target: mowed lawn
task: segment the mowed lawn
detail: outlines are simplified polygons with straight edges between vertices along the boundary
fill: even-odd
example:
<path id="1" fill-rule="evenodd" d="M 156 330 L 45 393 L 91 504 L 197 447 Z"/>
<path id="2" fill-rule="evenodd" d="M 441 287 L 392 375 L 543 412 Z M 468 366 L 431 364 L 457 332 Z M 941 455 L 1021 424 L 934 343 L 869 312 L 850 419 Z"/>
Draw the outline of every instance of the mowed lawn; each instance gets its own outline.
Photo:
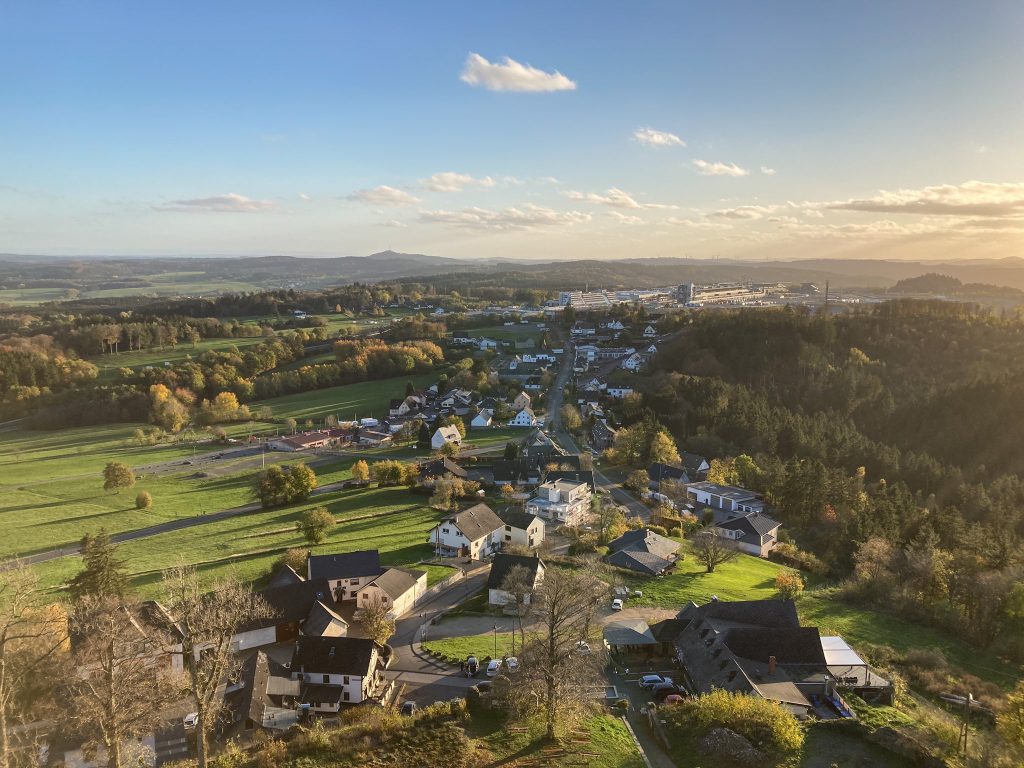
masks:
<path id="1" fill-rule="evenodd" d="M 381 419 L 388 417 L 389 400 L 404 396 L 406 383 L 410 381 L 417 387 L 428 386 L 437 380 L 439 371 L 417 375 L 362 382 L 273 398 L 250 403 L 250 408 L 257 409 L 262 406 L 269 406 L 276 418 L 311 419 L 318 422 L 330 414 L 341 420 L 371 417 Z"/>
<path id="2" fill-rule="evenodd" d="M 215 338 L 199 340 L 194 346 L 189 342 L 179 342 L 174 349 L 167 347 L 162 350 L 158 348 L 152 348 L 140 350 L 124 350 L 119 352 L 93 356 L 86 359 L 100 368 L 100 378 L 107 381 L 118 379 L 120 368 L 130 368 L 137 370 L 147 366 L 162 367 L 165 362 L 176 364 L 190 358 L 195 358 L 208 351 L 228 351 L 234 347 L 240 350 L 265 341 L 261 336 L 238 338 Z"/>
<path id="3" fill-rule="evenodd" d="M 232 576 L 257 585 L 270 576 L 274 563 L 284 550 L 295 547 L 310 549 L 315 553 L 334 553 L 366 549 L 379 549 L 383 564 L 413 567 L 419 560 L 432 558 L 433 550 L 427 542 L 429 531 L 441 515 L 423 504 L 423 497 L 414 495 L 404 488 L 368 488 L 332 492 L 288 508 L 259 511 L 121 544 L 117 550 L 141 595 L 149 598 L 159 593 L 160 572 L 182 560 L 197 565 L 205 583 L 209 584 L 222 577 Z M 301 512 L 314 506 L 325 506 L 337 519 L 323 544 L 311 547 L 294 528 Z M 70 557 L 38 565 L 41 581 L 46 587 L 57 588 L 68 582 L 81 567 L 80 558 Z M 428 567 L 428 583 L 435 583 L 451 573 L 451 568 Z"/>
<path id="4" fill-rule="evenodd" d="M 818 627 L 822 635 L 841 635 L 856 648 L 868 645 L 888 645 L 901 652 L 917 648 L 940 648 L 951 663 L 971 673 L 1004 686 L 1012 685 L 1020 675 L 1020 669 L 983 650 L 970 645 L 942 631 L 903 620 L 897 616 L 855 605 L 840 599 L 829 589 L 809 589 L 798 599 L 797 606 L 803 624 Z M 651 606 L 680 609 L 691 601 L 702 605 L 715 596 L 722 600 L 748 600 L 776 598 L 775 577 L 785 567 L 769 561 L 743 554 L 717 567 L 714 573 L 708 574 L 689 551 L 685 542 L 681 551 L 686 555 L 672 574 L 663 578 L 645 578 L 619 569 L 615 571 L 619 583 L 643 591 L 643 597 L 628 600 L 630 606 Z"/>
<path id="5" fill-rule="evenodd" d="M 498 325 L 470 329 L 459 332 L 475 338 L 487 337 L 497 340 L 519 341 L 531 338 L 538 339 L 545 332 L 538 329 L 535 323 L 524 325 L 518 324 L 511 326 Z"/>

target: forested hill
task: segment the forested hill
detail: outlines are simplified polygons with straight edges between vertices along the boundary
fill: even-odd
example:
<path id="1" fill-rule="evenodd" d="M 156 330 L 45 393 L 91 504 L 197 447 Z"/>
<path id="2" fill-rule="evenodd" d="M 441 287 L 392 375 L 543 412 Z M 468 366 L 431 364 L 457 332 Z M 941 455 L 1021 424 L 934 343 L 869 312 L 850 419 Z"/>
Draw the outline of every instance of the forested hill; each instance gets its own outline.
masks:
<path id="1" fill-rule="evenodd" d="M 970 305 L 900 300 L 862 311 L 825 318 L 791 310 L 696 313 L 687 329 L 659 355 L 656 364 L 662 371 L 706 377 L 698 380 L 662 380 L 650 402 L 684 440 L 701 432 L 719 451 L 760 450 L 786 457 L 797 455 L 824 459 L 853 468 L 864 465 L 874 477 L 901 478 L 931 492 L 962 478 L 951 477 L 949 469 L 962 471 L 964 481 L 983 482 L 1008 473 L 1024 475 L 1024 441 L 1015 427 L 1024 421 L 1024 323 L 983 314 Z"/>

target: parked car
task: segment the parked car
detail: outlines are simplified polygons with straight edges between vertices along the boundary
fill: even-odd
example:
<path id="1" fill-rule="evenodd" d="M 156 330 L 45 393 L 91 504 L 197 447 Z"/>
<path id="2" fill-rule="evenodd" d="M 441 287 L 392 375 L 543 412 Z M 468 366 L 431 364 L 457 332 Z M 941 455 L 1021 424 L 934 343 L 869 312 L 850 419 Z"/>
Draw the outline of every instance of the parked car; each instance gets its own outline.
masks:
<path id="1" fill-rule="evenodd" d="M 666 696 L 663 703 L 667 705 L 668 704 L 673 704 L 683 702 L 684 700 L 683 696 L 677 693 Z"/>
<path id="2" fill-rule="evenodd" d="M 656 685 L 664 683 L 673 684 L 674 681 L 670 677 L 666 677 L 656 674 L 649 674 L 641 677 L 639 681 L 640 688 L 652 688 Z"/>
<path id="3" fill-rule="evenodd" d="M 674 685 L 663 685 L 655 686 L 652 690 L 654 701 L 662 701 L 670 695 L 677 695 L 683 692 L 676 686 Z"/>
<path id="4" fill-rule="evenodd" d="M 193 712 L 188 714 L 183 717 L 183 724 L 186 730 L 191 730 L 197 728 L 198 720 L 199 716 L 197 712 Z"/>
<path id="5" fill-rule="evenodd" d="M 466 664 L 466 668 L 469 676 L 475 676 L 475 675 L 479 669 L 479 662 L 475 656 L 468 656 Z"/>
<path id="6" fill-rule="evenodd" d="M 611 609 L 614 611 L 619 611 L 623 609 L 624 605 L 623 600 L 619 598 L 614 598 L 611 604 Z"/>
<path id="7" fill-rule="evenodd" d="M 492 659 L 488 664 L 486 670 L 486 675 L 489 677 L 493 677 L 498 674 L 501 668 L 502 663 L 500 659 Z"/>
<path id="8" fill-rule="evenodd" d="M 418 708 L 417 704 L 413 701 L 405 701 L 402 705 L 400 711 L 401 715 L 406 716 L 413 716 L 417 712 Z"/>
<path id="9" fill-rule="evenodd" d="M 516 657 L 510 657 L 505 660 L 505 665 L 507 669 L 510 673 L 514 673 L 519 671 L 520 665 Z"/>
<path id="10" fill-rule="evenodd" d="M 576 648 L 577 652 L 584 655 L 591 653 L 591 649 L 589 645 L 590 644 L 582 640 L 577 643 Z"/>

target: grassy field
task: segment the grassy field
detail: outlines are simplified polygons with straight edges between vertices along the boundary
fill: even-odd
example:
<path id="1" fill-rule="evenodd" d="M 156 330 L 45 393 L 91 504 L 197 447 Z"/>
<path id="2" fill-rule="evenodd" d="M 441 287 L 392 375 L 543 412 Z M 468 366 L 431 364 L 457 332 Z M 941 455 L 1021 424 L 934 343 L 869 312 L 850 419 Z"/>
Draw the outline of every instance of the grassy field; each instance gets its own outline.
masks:
<path id="1" fill-rule="evenodd" d="M 125 561 L 135 586 L 143 597 L 152 597 L 159 592 L 160 571 L 175 564 L 182 558 L 197 565 L 206 584 L 229 575 L 257 585 L 270 575 L 274 562 L 286 548 L 298 547 L 318 553 L 343 552 L 364 549 L 379 549 L 384 565 L 415 567 L 418 560 L 431 558 L 433 552 L 427 541 L 428 532 L 439 515 L 421 503 L 421 499 L 402 488 L 347 490 L 321 495 L 303 504 L 281 509 L 257 511 L 240 516 L 121 544 L 117 554 Z M 315 506 L 325 506 L 337 520 L 323 544 L 310 547 L 294 528 L 302 511 Z M 44 586 L 55 588 L 67 582 L 80 568 L 80 558 L 70 557 L 42 564 L 37 568 Z M 450 569 L 428 566 L 428 585 L 450 574 Z M 331 479 L 347 470 L 339 470 Z"/>
<path id="2" fill-rule="evenodd" d="M 134 350 L 95 356 L 87 359 L 100 368 L 100 378 L 106 381 L 117 379 L 120 368 L 131 368 L 137 370 L 146 366 L 163 366 L 164 362 L 178 363 L 190 358 L 194 358 L 208 351 L 225 351 L 237 346 L 239 350 L 265 341 L 261 336 L 241 338 L 216 338 L 199 340 L 194 346 L 190 343 L 179 343 L 175 348 Z"/>
<path id="3" fill-rule="evenodd" d="M 437 652 L 451 658 L 465 659 L 472 655 L 476 656 L 480 661 L 486 657 L 500 658 L 504 655 L 513 656 L 512 632 L 498 632 L 495 639 L 495 633 L 489 632 L 477 635 L 429 640 L 428 630 L 428 641 L 423 645 L 427 650 Z M 520 644 L 520 638 L 516 633 L 516 649 Z"/>
<path id="4" fill-rule="evenodd" d="M 797 602 L 803 624 L 819 627 L 822 635 L 840 634 L 855 647 L 867 644 L 888 645 L 901 652 L 916 648 L 940 648 L 951 663 L 971 673 L 1004 686 L 1012 685 L 1020 675 L 1020 670 L 988 652 L 967 644 L 942 631 L 910 622 L 893 615 L 857 606 L 839 599 L 829 590 L 809 589 Z M 770 599 L 776 597 L 775 576 L 784 566 L 744 554 L 718 567 L 713 574 L 707 574 L 683 545 L 686 558 L 679 562 L 675 572 L 663 578 L 647 578 L 617 569 L 616 574 L 622 584 L 643 591 L 643 597 L 629 600 L 630 605 L 680 608 L 690 601 L 700 604 L 708 602 L 713 595 L 724 600 Z"/>
<path id="5" fill-rule="evenodd" d="M 406 383 L 411 380 L 417 387 L 427 386 L 437 380 L 438 372 L 364 382 L 284 396 L 250 403 L 250 408 L 256 409 L 262 406 L 270 406 L 276 418 L 288 418 L 321 420 L 332 414 L 343 420 L 368 417 L 387 418 L 390 399 L 404 396 Z"/>
<path id="6" fill-rule="evenodd" d="M 543 331 L 538 330 L 536 324 L 506 326 L 502 325 L 474 328 L 463 332 L 467 335 L 476 338 L 485 337 L 497 340 L 519 341 L 531 338 L 539 339 Z"/>

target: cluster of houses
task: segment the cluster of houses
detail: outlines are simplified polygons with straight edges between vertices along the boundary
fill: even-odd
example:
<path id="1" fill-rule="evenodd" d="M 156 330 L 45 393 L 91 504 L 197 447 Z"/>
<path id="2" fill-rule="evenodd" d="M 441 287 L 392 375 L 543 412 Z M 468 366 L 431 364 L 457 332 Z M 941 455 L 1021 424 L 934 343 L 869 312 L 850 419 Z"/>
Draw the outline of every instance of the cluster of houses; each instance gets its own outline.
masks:
<path id="1" fill-rule="evenodd" d="M 815 716 L 828 720 L 852 716 L 837 689 L 851 690 L 866 700 L 878 704 L 892 703 L 892 683 L 872 667 L 840 636 L 821 634 L 816 626 L 801 626 L 794 603 L 789 600 L 719 601 L 715 596 L 705 604 L 688 603 L 675 617 L 650 625 L 640 619 L 613 621 L 604 628 L 604 639 L 611 651 L 624 657 L 652 659 L 659 656 L 673 658 L 681 668 L 684 686 L 694 694 L 722 690 L 754 696 L 777 703 L 800 718 Z"/>

